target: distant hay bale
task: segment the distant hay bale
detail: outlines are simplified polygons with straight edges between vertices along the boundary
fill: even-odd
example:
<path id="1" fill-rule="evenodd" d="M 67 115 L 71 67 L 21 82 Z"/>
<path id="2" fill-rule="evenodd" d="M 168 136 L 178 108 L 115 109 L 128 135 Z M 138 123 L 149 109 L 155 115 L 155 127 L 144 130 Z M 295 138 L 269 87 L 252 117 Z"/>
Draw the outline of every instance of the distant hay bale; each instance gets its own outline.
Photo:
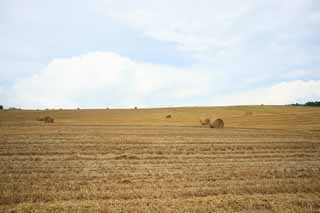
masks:
<path id="1" fill-rule="evenodd" d="M 44 116 L 46 117 L 39 117 L 35 120 L 40 121 L 44 121 L 46 123 L 54 123 L 54 119 L 53 118 L 49 116 Z"/>
<path id="2" fill-rule="evenodd" d="M 210 128 L 224 128 L 224 121 L 221 119 L 220 118 L 216 119 L 214 122 L 210 122 Z"/>
<path id="3" fill-rule="evenodd" d="M 253 113 L 249 111 L 247 111 L 246 114 L 247 116 L 251 116 Z"/>
<path id="4" fill-rule="evenodd" d="M 80 110 L 80 108 L 77 108 L 77 110 Z"/>
<path id="5" fill-rule="evenodd" d="M 137 108 L 139 107 L 134 107 L 135 110 L 139 109 Z"/>
<path id="6" fill-rule="evenodd" d="M 52 117 L 48 116 L 44 117 L 44 122 L 47 123 L 54 123 L 54 119 Z"/>
<path id="7" fill-rule="evenodd" d="M 172 118 L 171 114 L 169 114 L 165 117 L 169 119 L 170 118 Z"/>
<path id="8" fill-rule="evenodd" d="M 200 121 L 201 125 L 206 126 L 204 125 L 209 125 L 210 123 L 210 119 L 208 118 L 204 118 L 206 119 L 200 119 Z"/>
<path id="9" fill-rule="evenodd" d="M 44 121 L 44 118 L 39 117 L 35 120 L 40 121 Z"/>

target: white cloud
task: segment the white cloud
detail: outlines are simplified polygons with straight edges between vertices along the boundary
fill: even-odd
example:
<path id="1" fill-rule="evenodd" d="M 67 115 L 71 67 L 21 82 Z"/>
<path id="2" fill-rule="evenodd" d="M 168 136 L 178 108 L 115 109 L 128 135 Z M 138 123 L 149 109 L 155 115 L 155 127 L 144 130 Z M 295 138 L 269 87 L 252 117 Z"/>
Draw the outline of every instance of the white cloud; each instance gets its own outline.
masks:
<path id="1" fill-rule="evenodd" d="M 180 69 L 170 66 L 153 64 L 134 61 L 111 52 L 96 52 L 77 57 L 52 60 L 44 70 L 28 78 L 19 80 L 14 87 L 13 94 L 10 98 L 11 104 L 16 106 L 30 108 L 65 107 L 69 108 L 80 107 L 103 107 L 107 106 L 118 107 L 128 107 L 136 105 L 143 106 L 161 106 L 161 104 L 175 105 L 192 103 L 190 99 L 203 95 L 208 95 L 210 80 L 209 74 L 205 71 L 186 69 Z"/>
<path id="2" fill-rule="evenodd" d="M 261 1 L 243 0 L 245 1 L 234 1 L 202 0 L 198 1 L 188 0 L 172 0 L 153 1 L 145 0 L 137 1 L 121 0 L 115 1 L 109 0 L 105 0 L 105 6 L 103 9 L 107 15 L 115 19 L 123 22 L 134 28 L 139 29 L 147 35 L 156 39 L 176 43 L 179 49 L 191 53 L 196 57 L 213 61 L 220 59 L 222 55 L 227 56 L 238 56 L 237 51 L 241 54 L 248 51 L 255 51 L 256 45 L 269 46 L 281 46 L 283 51 L 292 40 L 297 41 L 306 36 L 314 36 L 314 32 L 316 31 L 315 24 L 319 24 L 319 8 L 316 2 L 312 0 L 300 1 L 302 0 L 287 0 L 279 1 L 275 0 Z"/>
<path id="3" fill-rule="evenodd" d="M 318 69 L 320 60 L 319 55 L 319 46 L 320 4 L 314 0 L 285 0 L 281 1 L 275 0 L 260 1 L 246 0 L 242 1 L 232 0 L 223 1 L 215 0 L 202 0 L 198 1 L 188 0 L 168 0 L 156 1 L 142 0 L 138 1 L 120 0 L 116 1 L 104 0 L 105 5 L 101 9 L 107 16 L 124 24 L 151 38 L 166 42 L 174 43 L 178 51 L 182 54 L 190 56 L 194 59 L 196 63 L 205 66 L 217 75 L 224 75 L 230 80 L 236 78 L 244 87 L 249 88 L 261 82 L 269 81 L 274 82 L 304 79 L 308 80 L 320 78 L 305 77 L 306 74 L 287 74 L 294 69 L 301 69 L 305 70 L 311 68 Z"/>
<path id="4" fill-rule="evenodd" d="M 297 103 L 303 103 L 309 101 L 316 101 L 320 99 L 320 81 L 305 81 L 298 80 L 292 81 L 279 83 L 267 88 L 262 88 L 236 94 L 224 96 L 218 96 L 214 98 L 211 102 L 211 104 L 216 105 L 247 105 L 251 104 L 256 105 L 262 104 L 273 105 L 279 105 Z"/>
<path id="5" fill-rule="evenodd" d="M 142 107 L 169 106 L 214 105 L 262 104 L 285 104 L 320 99 L 320 81 L 292 81 L 280 83 L 269 87 L 252 90 L 231 95 L 220 93 L 220 89 L 225 84 L 217 75 L 214 79 L 212 73 L 197 68 L 183 69 L 170 66 L 138 62 L 111 52 L 97 52 L 76 57 L 52 60 L 43 71 L 28 78 L 22 79 L 15 84 L 8 101 L 11 105 L 24 108 L 71 108 L 80 107 L 84 108 L 105 107 L 129 107 L 138 106 Z"/>

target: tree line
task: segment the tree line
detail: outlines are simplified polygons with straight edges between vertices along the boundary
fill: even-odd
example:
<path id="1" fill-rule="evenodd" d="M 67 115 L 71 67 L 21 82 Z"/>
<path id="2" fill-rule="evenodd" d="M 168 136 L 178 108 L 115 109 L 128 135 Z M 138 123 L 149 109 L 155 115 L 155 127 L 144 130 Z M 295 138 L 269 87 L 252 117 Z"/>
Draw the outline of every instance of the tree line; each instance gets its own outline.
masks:
<path id="1" fill-rule="evenodd" d="M 320 101 L 309 101 L 311 102 L 307 102 L 303 104 L 298 103 L 292 104 L 290 105 L 293 106 L 309 106 L 316 107 L 320 107 Z"/>

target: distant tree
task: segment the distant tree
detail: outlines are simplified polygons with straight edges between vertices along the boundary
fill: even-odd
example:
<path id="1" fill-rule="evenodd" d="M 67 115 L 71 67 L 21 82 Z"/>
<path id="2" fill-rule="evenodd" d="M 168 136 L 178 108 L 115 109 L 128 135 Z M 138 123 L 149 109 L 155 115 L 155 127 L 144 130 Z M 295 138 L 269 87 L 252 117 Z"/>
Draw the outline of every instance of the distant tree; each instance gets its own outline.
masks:
<path id="1" fill-rule="evenodd" d="M 0 106 L 0 110 L 3 110 L 3 106 L 1 104 Z"/>
<path id="2" fill-rule="evenodd" d="M 11 107 L 9 107 L 8 110 L 21 110 L 21 108 Z"/>
<path id="3" fill-rule="evenodd" d="M 317 101 L 313 102 L 309 102 L 305 103 L 305 106 L 320 106 L 320 101 Z"/>
<path id="4" fill-rule="evenodd" d="M 292 106 L 301 106 L 301 104 L 297 103 L 293 104 L 290 105 Z"/>
<path id="5" fill-rule="evenodd" d="M 309 106 L 316 107 L 320 107 L 320 101 L 316 101 L 312 102 L 311 101 L 309 102 L 304 103 L 306 104 L 294 103 L 296 104 L 291 104 L 291 106 Z"/>

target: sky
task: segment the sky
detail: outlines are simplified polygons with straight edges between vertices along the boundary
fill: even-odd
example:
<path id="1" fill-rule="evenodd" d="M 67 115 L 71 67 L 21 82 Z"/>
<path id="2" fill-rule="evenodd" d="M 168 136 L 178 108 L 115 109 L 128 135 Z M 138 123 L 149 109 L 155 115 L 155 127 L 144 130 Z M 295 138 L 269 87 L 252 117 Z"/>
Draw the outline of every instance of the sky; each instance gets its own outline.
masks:
<path id="1" fill-rule="evenodd" d="M 266 104 L 288 104 L 320 100 L 320 0 L 241 0 L 197 0 L 93 0 L 89 1 L 79 0 L 66 1 L 62 0 L 0 0 L 0 104 L 6 107 L 33 108 L 110 108 L 197 106 L 245 105 Z"/>

